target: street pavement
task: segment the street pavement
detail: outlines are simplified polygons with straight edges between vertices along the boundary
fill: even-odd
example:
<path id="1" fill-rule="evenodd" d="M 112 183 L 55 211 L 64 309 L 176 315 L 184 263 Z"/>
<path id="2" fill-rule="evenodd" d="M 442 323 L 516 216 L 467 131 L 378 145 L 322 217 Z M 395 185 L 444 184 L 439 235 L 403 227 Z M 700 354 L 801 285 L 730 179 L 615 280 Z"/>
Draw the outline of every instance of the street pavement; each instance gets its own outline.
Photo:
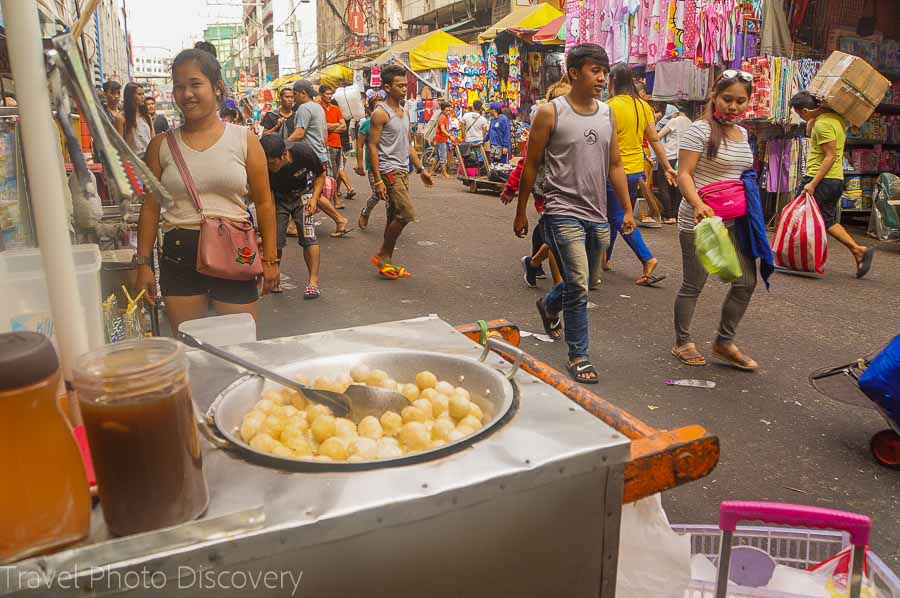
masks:
<path id="1" fill-rule="evenodd" d="M 667 429 L 698 423 L 721 438 L 721 458 L 712 475 L 664 494 L 663 502 L 672 523 L 716 523 L 718 503 L 727 499 L 783 501 L 856 511 L 870 515 L 874 521 L 873 548 L 895 571 L 900 571 L 900 473 L 878 466 L 868 451 L 870 436 L 888 426 L 875 411 L 830 400 L 813 391 L 806 379 L 813 370 L 854 360 L 882 346 L 900 330 L 900 244 L 880 244 L 872 272 L 862 281 L 854 279 L 851 254 L 833 242 L 824 278 L 816 279 L 775 273 L 769 293 L 760 282 L 738 334 L 737 344 L 762 365 L 757 373 L 746 373 L 715 365 L 694 369 L 678 364 L 670 354 L 673 338 L 673 303 L 681 278 L 680 251 L 674 226 L 641 230 L 668 278 L 655 289 L 634 286 L 641 266 L 623 242 L 616 245 L 613 268 L 589 298 L 591 353 L 601 379 L 594 392 L 656 427 Z M 317 230 L 322 247 L 321 300 L 302 300 L 306 272 L 300 248 L 290 239 L 281 270 L 300 288 L 262 299 L 259 338 L 271 338 L 436 314 L 453 325 L 504 317 L 528 332 L 543 333 L 534 304 L 550 281 L 539 281 L 540 289 L 525 288 L 519 259 L 530 251 L 530 242 L 516 238 L 512 232 L 513 206 L 503 206 L 495 195 L 467 193 L 458 181 L 441 179 L 429 190 L 414 176 L 411 183 L 420 221 L 406 228 L 395 253 L 395 261 L 414 273 L 408 280 L 381 280 L 368 260 L 380 244 L 385 217 L 383 203 L 374 211 L 368 231 L 356 230 L 345 238 L 328 238 L 335 225 L 322 216 Z M 699 302 L 693 326 L 695 340 L 708 356 L 727 286 L 710 280 Z M 532 336 L 522 338 L 522 347 L 561 371 L 565 368 L 566 346 L 563 342 L 545 343 Z M 359 195 L 343 213 L 354 225 L 369 190 L 366 179 L 350 174 Z M 665 379 L 696 378 L 717 382 L 714 390 L 666 386 Z M 532 210 L 530 226 L 538 220 Z"/>

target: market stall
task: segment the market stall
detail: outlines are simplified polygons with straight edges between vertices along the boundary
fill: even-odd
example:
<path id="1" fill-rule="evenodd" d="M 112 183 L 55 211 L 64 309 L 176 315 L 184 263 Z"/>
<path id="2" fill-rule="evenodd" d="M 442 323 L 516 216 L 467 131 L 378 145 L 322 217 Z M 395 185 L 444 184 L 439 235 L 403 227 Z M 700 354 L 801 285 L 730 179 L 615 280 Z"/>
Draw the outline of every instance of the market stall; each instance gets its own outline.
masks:
<path id="1" fill-rule="evenodd" d="M 508 355 L 511 360 L 521 359 L 521 369 L 510 378 L 511 410 L 482 436 L 438 458 L 400 466 L 357 469 L 335 464 L 273 466 L 242 447 L 218 448 L 203 442 L 203 460 L 211 500 L 203 519 L 137 536 L 111 539 L 98 509 L 94 511 L 90 537 L 72 550 L 19 562 L 13 579 L 57 579 L 62 572 L 77 571 L 78 586 L 91 586 L 90 596 L 130 590 L 130 597 L 177 589 L 185 596 L 201 595 L 198 579 L 237 569 L 246 572 L 289 571 L 302 578 L 303 592 L 318 596 L 421 596 L 425 586 L 429 596 L 614 596 L 619 514 L 622 504 L 708 474 L 718 459 L 718 439 L 696 426 L 661 433 L 608 404 L 530 356 Z M 241 355 L 286 373 L 304 371 L 304 362 L 333 373 L 361 359 L 411 352 L 463 359 L 471 368 L 510 373 L 511 363 L 492 354 L 482 367 L 477 359 L 484 349 L 471 339 L 484 336 L 478 326 L 455 330 L 436 316 L 241 345 Z M 217 359 L 195 351 L 190 354 L 190 383 L 198 409 L 213 418 L 218 404 L 240 385 L 253 385 L 260 393 L 263 384 Z M 123 588 L 115 583 L 144 570 L 154 572 L 153 588 Z M 494 322 L 490 327 L 515 342 L 519 332 L 506 322 Z M 35 587 L 24 596 L 53 596 L 54 589 Z M 0 578 L 0 596 L 15 591 Z M 220 587 L 217 596 L 246 595 Z M 474 369 L 466 379 L 474 386 L 479 375 Z M 412 372 L 391 371 L 400 380 Z M 460 566 L 465 574 L 447 574 Z"/>

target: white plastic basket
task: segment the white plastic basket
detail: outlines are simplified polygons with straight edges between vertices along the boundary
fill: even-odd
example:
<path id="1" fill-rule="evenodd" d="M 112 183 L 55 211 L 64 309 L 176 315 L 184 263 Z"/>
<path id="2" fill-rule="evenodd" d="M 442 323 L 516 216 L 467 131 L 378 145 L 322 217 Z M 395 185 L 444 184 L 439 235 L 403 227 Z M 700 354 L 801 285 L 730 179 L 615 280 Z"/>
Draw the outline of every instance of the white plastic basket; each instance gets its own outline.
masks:
<path id="1" fill-rule="evenodd" d="M 850 545 L 847 534 L 835 531 L 759 526 L 738 526 L 734 538 L 734 545 L 751 546 L 765 551 L 779 564 L 800 569 L 806 569 L 835 555 Z M 689 534 L 691 538 L 691 554 L 703 554 L 717 567 L 721 535 L 721 531 L 716 525 L 672 525 L 673 530 L 680 534 Z M 878 598 L 900 598 L 900 579 L 872 552 L 867 552 L 867 575 L 878 591 Z M 762 589 L 742 589 L 739 593 L 729 590 L 728 598 L 809 598 L 805 596 Z M 715 583 L 692 580 L 687 595 L 691 598 L 713 598 L 715 594 Z"/>

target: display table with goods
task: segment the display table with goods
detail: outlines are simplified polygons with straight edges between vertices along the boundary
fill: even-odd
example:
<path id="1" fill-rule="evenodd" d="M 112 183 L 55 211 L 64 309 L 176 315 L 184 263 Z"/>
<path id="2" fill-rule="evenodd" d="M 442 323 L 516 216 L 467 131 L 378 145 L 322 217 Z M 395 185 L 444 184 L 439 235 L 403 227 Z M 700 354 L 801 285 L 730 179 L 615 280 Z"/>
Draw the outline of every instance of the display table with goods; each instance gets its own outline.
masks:
<path id="1" fill-rule="evenodd" d="M 519 332 L 506 322 L 455 329 L 435 316 L 246 344 L 230 348 L 244 358 L 327 389 L 352 379 L 395 389 L 385 376 L 395 379 L 410 403 L 396 423 L 386 416 L 356 422 L 318 413 L 305 436 L 293 425 L 266 417 L 257 423 L 252 411 L 307 419 L 321 408 L 203 352 L 188 352 L 190 386 L 168 399 L 174 405 L 192 397 L 207 437 L 199 443 L 208 494 L 192 468 L 178 479 L 198 481 L 197 492 L 162 482 L 145 494 L 120 478 L 159 468 L 161 461 L 180 451 L 184 419 L 166 434 L 169 450 L 143 454 L 135 448 L 158 419 L 148 413 L 141 417 L 141 434 L 129 435 L 125 413 L 117 420 L 103 401 L 96 402 L 87 374 L 76 375 L 102 497 L 118 496 L 118 505 L 103 503 L 93 509 L 89 537 L 74 548 L 16 563 L 0 582 L 0 594 L 58 596 L 60 575 L 76 575 L 80 587 L 93 587 L 92 596 L 126 590 L 133 596 L 158 595 L 159 586 L 186 596 L 199 595 L 207 580 L 227 571 L 292 573 L 306 594 L 318 596 L 422 596 L 425 587 L 429 596 L 614 595 L 621 505 L 708 474 L 718 460 L 718 439 L 697 426 L 665 432 L 651 428 L 567 380 L 541 362 L 511 346 L 492 343 L 508 361 L 472 341 L 502 334 L 516 342 Z M 154 529 L 169 516 L 164 505 L 191 502 L 179 526 Z M 157 586 L 116 586 L 142 573 Z M 35 586 L 12 587 L 9 580 L 31 580 Z M 103 489 L 104 472 L 120 474 Z M 247 595 L 221 588 L 217 595 Z M 107 521 L 123 536 L 114 539 Z"/>

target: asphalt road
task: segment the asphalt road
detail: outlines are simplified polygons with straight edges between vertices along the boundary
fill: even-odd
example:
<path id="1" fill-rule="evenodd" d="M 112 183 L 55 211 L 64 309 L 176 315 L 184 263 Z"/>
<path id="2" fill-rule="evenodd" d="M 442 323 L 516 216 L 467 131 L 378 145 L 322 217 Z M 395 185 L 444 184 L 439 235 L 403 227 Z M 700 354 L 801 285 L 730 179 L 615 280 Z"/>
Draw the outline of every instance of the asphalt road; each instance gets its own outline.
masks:
<path id="1" fill-rule="evenodd" d="M 738 345 L 761 363 L 760 371 L 750 374 L 712 365 L 699 369 L 679 365 L 669 354 L 673 341 L 672 308 L 681 277 L 680 252 L 674 227 L 642 231 L 668 277 L 658 288 L 635 287 L 640 265 L 624 244 L 617 246 L 614 269 L 590 296 L 591 353 L 601 380 L 595 392 L 654 426 L 664 429 L 698 423 L 721 438 L 721 460 L 711 476 L 664 494 L 664 505 L 672 523 L 715 523 L 719 501 L 730 499 L 769 500 L 810 504 L 867 513 L 874 519 L 873 549 L 896 571 L 900 571 L 900 474 L 878 466 L 869 453 L 869 438 L 887 425 L 875 411 L 832 401 L 811 390 L 806 378 L 814 369 L 849 362 L 882 346 L 900 330 L 900 244 L 880 245 L 871 274 L 861 282 L 854 278 L 851 254 L 833 242 L 824 278 L 812 279 L 775 273 L 769 293 L 760 284 L 739 331 Z M 355 231 L 345 238 L 329 239 L 333 224 L 325 218 L 317 229 L 322 245 L 321 300 L 304 301 L 305 269 L 299 247 L 292 243 L 287 250 L 282 270 L 301 288 L 263 299 L 259 329 L 260 339 L 436 314 L 454 325 L 504 317 L 527 331 L 542 332 L 534 300 L 549 287 L 525 288 L 519 261 L 531 245 L 512 234 L 513 207 L 504 206 L 492 195 L 466 193 L 456 180 L 440 180 L 428 190 L 416 178 L 412 184 L 420 221 L 408 227 L 398 245 L 394 260 L 414 273 L 412 278 L 393 282 L 380 279 L 368 259 L 380 244 L 384 216 L 383 205 L 375 210 L 368 231 Z M 708 347 L 714 336 L 725 285 L 710 281 L 698 306 L 692 330 L 699 347 Z M 546 343 L 527 336 L 521 346 L 560 370 L 565 366 L 566 346 L 562 342 Z M 717 382 L 713 390 L 665 386 L 665 379 L 700 378 Z M 354 224 L 363 200 L 347 201 L 346 215 Z M 367 181 L 351 174 L 361 196 L 367 195 Z"/>

